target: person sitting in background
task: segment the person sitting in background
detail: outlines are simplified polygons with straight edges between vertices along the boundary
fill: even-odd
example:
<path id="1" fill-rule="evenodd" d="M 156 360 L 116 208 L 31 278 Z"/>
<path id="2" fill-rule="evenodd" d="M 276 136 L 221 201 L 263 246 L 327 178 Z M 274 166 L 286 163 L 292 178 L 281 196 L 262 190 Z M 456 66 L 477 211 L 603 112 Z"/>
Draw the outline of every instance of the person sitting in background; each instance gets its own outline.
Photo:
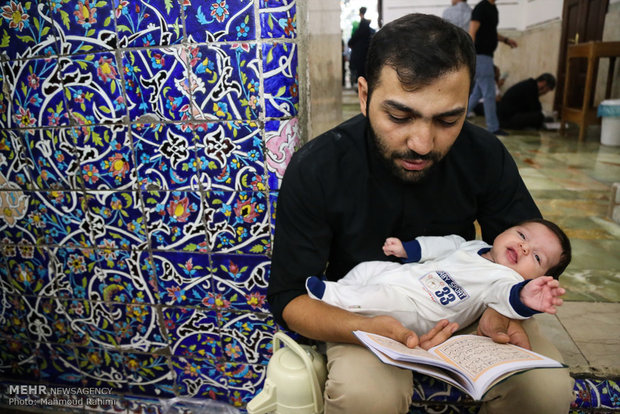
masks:
<path id="1" fill-rule="evenodd" d="M 543 125 L 545 119 L 539 97 L 554 89 L 556 82 L 555 77 L 548 73 L 544 73 L 535 79 L 531 78 L 522 81 L 509 88 L 504 94 L 498 104 L 497 110 L 501 128 L 519 129 L 533 128 L 540 129 Z"/>

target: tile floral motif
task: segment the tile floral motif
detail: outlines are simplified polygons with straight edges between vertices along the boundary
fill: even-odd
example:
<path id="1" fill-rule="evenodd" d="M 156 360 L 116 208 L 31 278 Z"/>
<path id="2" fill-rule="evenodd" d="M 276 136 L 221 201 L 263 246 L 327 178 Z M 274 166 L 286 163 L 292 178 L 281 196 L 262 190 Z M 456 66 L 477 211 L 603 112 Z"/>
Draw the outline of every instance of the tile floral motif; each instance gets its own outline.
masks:
<path id="1" fill-rule="evenodd" d="M 173 373 L 169 368 L 167 358 L 161 355 L 133 353 L 124 353 L 124 361 L 125 371 L 127 375 L 128 386 L 128 390 L 130 394 L 157 396 L 161 398 L 170 398 L 174 397 L 174 381 L 175 379 Z"/>
<path id="2" fill-rule="evenodd" d="M 259 67 L 255 45 L 247 43 L 234 43 L 230 45 L 218 45 L 190 47 L 188 59 L 190 70 L 190 80 L 193 99 L 192 106 L 192 118 L 199 121 L 212 120 L 238 120 L 257 119 L 261 110 L 260 99 Z"/>
<path id="3" fill-rule="evenodd" d="M 115 304 L 108 305 L 111 317 L 109 320 L 116 346 L 122 350 L 132 352 L 136 351 L 145 352 L 155 352 L 167 347 L 167 343 L 161 331 L 162 324 L 159 318 L 157 311 L 152 305 L 128 304 L 119 305 Z"/>
<path id="4" fill-rule="evenodd" d="M 135 161 L 126 127 L 122 126 L 105 127 L 101 126 L 84 126 L 75 130 L 76 149 L 80 162 L 79 173 L 85 188 L 95 190 L 130 189 L 135 188 L 137 180 L 135 169 Z"/>
<path id="5" fill-rule="evenodd" d="M 103 349 L 95 347 L 76 347 L 78 367 L 83 374 L 81 385 L 87 387 L 112 387 L 114 392 L 125 392 L 127 389 L 127 378 L 124 371 L 124 362 L 123 355 L 119 352 L 107 349 Z"/>
<path id="6" fill-rule="evenodd" d="M 117 37 L 114 29 L 113 0 L 50 0 L 50 5 L 52 9 L 52 18 L 61 43 L 62 54 L 72 54 L 116 49 L 117 43 Z"/>
<path id="7" fill-rule="evenodd" d="M 0 376 L 11 379 L 14 381 L 24 380 L 31 381 L 37 381 L 39 378 L 39 371 L 37 366 L 36 353 L 34 343 L 26 342 L 12 338 L 0 341 Z"/>
<path id="8" fill-rule="evenodd" d="M 174 308 L 163 308 L 164 324 L 168 332 L 168 336 L 170 345 L 170 351 L 172 355 L 186 358 L 201 358 L 211 360 L 220 360 L 222 355 L 221 345 L 216 313 L 212 311 L 208 311 L 200 309 L 174 307 Z"/>
<path id="9" fill-rule="evenodd" d="M 262 365 L 257 365 L 234 363 L 225 363 L 223 367 L 225 377 L 227 381 L 229 394 L 229 402 L 232 406 L 240 408 L 245 406 L 263 387 L 266 374 L 266 366 Z"/>
<path id="10" fill-rule="evenodd" d="M 5 342 L 10 338 L 21 341 L 31 339 L 27 318 L 29 310 L 29 305 L 23 296 L 15 292 L 11 287 L 7 288 L 3 282 L 2 286 L 3 290 L 3 294 L 0 298 L 0 305 L 1 309 L 0 318 L 0 342 Z M 6 275 L 5 270 L 1 274 L 3 280 Z"/>
<path id="11" fill-rule="evenodd" d="M 206 167 L 206 159 L 196 156 L 196 135 L 187 124 L 161 124 L 133 124 L 131 132 L 137 163 L 136 167 L 138 176 L 139 188 L 143 190 L 152 190 L 198 189 L 197 178 L 197 173 Z"/>
<path id="12" fill-rule="evenodd" d="M 206 359 L 196 358 L 192 359 L 180 357 L 173 357 L 172 360 L 177 380 L 176 389 L 180 397 L 199 398 L 206 398 L 218 401 L 228 402 L 228 392 L 222 366 L 214 361 Z"/>
<path id="13" fill-rule="evenodd" d="M 22 240 L 14 251 L 15 254 L 6 259 L 6 263 L 8 267 L 8 280 L 12 286 L 14 293 L 21 295 L 31 295 L 40 293 L 49 280 L 49 276 L 47 264 L 49 261 L 47 249 L 35 246 L 26 240 Z"/>
<path id="14" fill-rule="evenodd" d="M 34 165 L 34 161 L 26 157 L 27 152 L 21 136 L 18 132 L 4 129 L 0 129 L 0 189 L 4 190 L 6 194 L 0 197 L 0 212 L 3 222 L 13 227 L 17 219 L 16 214 L 24 210 L 18 206 L 24 202 L 23 193 L 19 191 L 10 192 L 6 190 L 31 189 L 30 170 Z"/>
<path id="15" fill-rule="evenodd" d="M 67 246 L 51 250 L 49 254 L 49 263 L 51 268 L 50 281 L 50 286 L 46 287 L 42 293 L 48 296 L 53 296 L 65 298 L 87 299 L 100 299 L 97 292 L 92 290 L 93 282 L 101 278 L 101 272 L 98 266 L 98 260 L 94 248 L 74 247 Z"/>
<path id="16" fill-rule="evenodd" d="M 264 88 L 265 110 L 267 117 L 284 117 L 297 115 L 299 102 L 298 89 L 297 62 L 297 45 L 292 43 L 262 44 Z"/>
<path id="17" fill-rule="evenodd" d="M 18 59 L 40 56 L 58 55 L 58 48 L 49 19 L 50 12 L 46 2 L 18 0 L 10 0 L 3 3 L 0 9 L 1 18 L 0 23 L 0 31 L 2 38 L 0 45 L 0 52 L 3 58 Z"/>
<path id="18" fill-rule="evenodd" d="M 185 47 L 172 47 L 163 49 L 146 49 L 126 52 L 123 57 L 123 62 L 125 86 L 130 117 L 131 121 L 148 122 L 156 122 L 160 120 L 186 120 L 190 118 L 189 111 L 189 100 L 190 88 L 187 78 L 187 65 Z"/>
<path id="19" fill-rule="evenodd" d="M 253 255 L 222 255 L 214 254 L 212 258 L 213 264 L 213 290 L 208 299 L 208 306 L 213 308 L 224 309 L 228 308 L 253 312 L 259 312 L 270 313 L 266 302 L 267 284 L 269 278 L 270 260 L 267 256 Z"/>
<path id="20" fill-rule="evenodd" d="M 261 12 L 260 16 L 261 26 L 261 32 L 262 38 L 295 38 L 297 34 L 296 13 L 296 1 L 268 1 L 266 2 L 261 2 Z"/>
<path id="21" fill-rule="evenodd" d="M 301 137 L 298 118 L 291 118 L 291 119 L 280 121 L 267 121 L 265 124 L 266 165 L 268 170 L 268 181 L 270 190 L 279 190 L 284 173 L 289 162 L 293 154 L 301 144 Z"/>
<path id="22" fill-rule="evenodd" d="M 254 15 L 254 5 L 252 1 L 244 0 L 217 0 L 209 2 L 188 2 L 184 5 L 185 21 L 189 42 L 200 43 L 222 41 L 247 41 L 255 39 Z"/>
<path id="23" fill-rule="evenodd" d="M 119 47 L 140 47 L 165 46 L 180 43 L 183 37 L 183 26 L 179 4 L 177 0 L 172 1 L 160 0 L 141 0 L 137 1 L 115 0 L 116 27 L 119 38 Z"/>
<path id="24" fill-rule="evenodd" d="M 210 191 L 207 196 L 207 210 L 213 213 L 207 217 L 207 231 L 209 235 L 209 242 L 213 251 L 224 253 L 232 252 L 254 254 L 267 254 L 270 250 L 269 215 L 267 210 L 268 201 L 264 192 L 239 192 Z"/>
<path id="25" fill-rule="evenodd" d="M 36 160 L 29 168 L 30 180 L 34 188 L 43 189 L 77 190 L 82 188 L 82 179 L 79 173 L 79 161 L 76 156 L 75 143 L 75 130 L 68 128 L 55 128 L 51 129 L 38 129 L 31 132 L 23 131 L 23 138 L 26 149 L 26 155 L 29 159 Z"/>
<path id="26" fill-rule="evenodd" d="M 117 122 L 123 121 L 126 115 L 126 109 L 125 100 L 122 94 L 121 78 L 114 53 L 109 52 L 72 56 L 71 60 L 62 58 L 62 78 L 71 118 L 76 125 L 86 125 Z"/>
<path id="27" fill-rule="evenodd" d="M 137 192 L 122 192 L 98 191 L 89 193 L 88 203 L 89 213 L 88 219 L 96 246 L 102 249 L 122 249 L 127 250 L 132 249 L 141 250 L 145 248 L 147 239 L 147 231 L 143 215 L 142 203 Z"/>
<path id="28" fill-rule="evenodd" d="M 221 312 L 219 319 L 221 326 L 222 343 L 224 356 L 229 362 L 238 362 L 252 364 L 267 364 L 273 352 L 272 347 L 273 336 L 275 333 L 275 323 L 272 317 L 255 313 L 227 312 Z"/>
<path id="29" fill-rule="evenodd" d="M 34 127 L 68 125 L 68 113 L 63 98 L 63 90 L 60 69 L 57 58 L 53 57 L 45 59 L 35 59 L 24 62 L 13 62 L 9 65 L 5 65 L 4 80 L 4 86 L 11 94 L 8 100 L 12 117 L 9 121 L 9 127 L 16 128 L 22 128 L 32 131 Z"/>
<path id="30" fill-rule="evenodd" d="M 76 306 L 68 300 L 40 296 L 35 299 L 30 299 L 31 307 L 31 311 L 27 314 L 27 319 L 32 336 L 42 343 L 64 345 L 69 345 L 74 343 L 79 337 L 78 333 L 71 325 L 70 315 L 66 310 L 72 305 Z"/>
<path id="31" fill-rule="evenodd" d="M 60 384 L 68 386 L 77 386 L 81 383 L 82 375 L 77 369 L 76 371 L 77 361 L 74 347 L 58 345 L 46 344 L 41 344 L 37 353 L 37 360 L 40 373 L 40 377 L 41 381 L 56 384 Z"/>
<path id="32" fill-rule="evenodd" d="M 266 190 L 263 145 L 260 130 L 255 122 L 230 121 L 222 123 L 208 123 L 205 132 L 197 131 L 198 141 L 198 153 L 197 157 L 199 167 L 200 181 L 204 189 L 212 189 L 234 191 L 244 190 L 261 191 Z"/>
<path id="33" fill-rule="evenodd" d="M 146 211 L 152 247 L 159 250 L 178 250 L 206 252 L 208 248 L 206 237 L 204 219 L 208 220 L 214 214 L 209 210 L 205 211 L 200 192 L 178 191 L 153 191 L 142 193 L 146 207 Z"/>
<path id="34" fill-rule="evenodd" d="M 153 254 L 153 258 L 159 270 L 157 279 L 159 284 L 159 301 L 164 304 L 171 305 L 191 305 L 198 306 L 202 304 L 206 304 L 208 299 L 212 296 L 212 278 L 210 273 L 209 255 L 198 253 L 159 252 Z"/>

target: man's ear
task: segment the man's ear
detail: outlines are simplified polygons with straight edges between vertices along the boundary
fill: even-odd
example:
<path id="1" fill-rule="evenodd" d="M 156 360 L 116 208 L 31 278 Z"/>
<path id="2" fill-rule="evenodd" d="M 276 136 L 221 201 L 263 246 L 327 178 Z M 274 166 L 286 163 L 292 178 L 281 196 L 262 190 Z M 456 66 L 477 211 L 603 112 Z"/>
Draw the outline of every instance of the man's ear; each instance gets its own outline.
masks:
<path id="1" fill-rule="evenodd" d="M 365 116 L 367 116 L 366 109 L 367 109 L 368 89 L 368 85 L 366 79 L 363 77 L 358 77 L 358 96 L 360 103 L 360 107 L 361 113 Z"/>

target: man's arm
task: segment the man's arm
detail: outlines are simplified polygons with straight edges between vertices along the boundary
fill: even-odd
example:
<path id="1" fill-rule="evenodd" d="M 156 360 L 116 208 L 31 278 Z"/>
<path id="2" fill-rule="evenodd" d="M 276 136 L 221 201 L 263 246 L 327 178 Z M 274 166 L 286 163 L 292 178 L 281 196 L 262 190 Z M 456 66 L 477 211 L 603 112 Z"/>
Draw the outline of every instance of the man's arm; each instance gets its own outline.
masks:
<path id="1" fill-rule="evenodd" d="M 308 338 L 332 342 L 360 344 L 352 332 L 356 330 L 360 330 L 386 336 L 398 341 L 412 348 L 419 345 L 426 349 L 445 341 L 459 326 L 455 323 L 450 323 L 446 320 L 441 321 L 429 332 L 419 337 L 416 333 L 406 328 L 397 320 L 389 316 L 368 317 L 352 313 L 317 300 L 312 299 L 305 294 L 292 300 L 284 309 L 283 316 L 289 328 Z"/>
<path id="2" fill-rule="evenodd" d="M 498 32 L 498 42 L 500 42 L 504 43 L 512 48 L 516 48 L 518 45 L 516 41 L 505 36 L 501 35 Z"/>
<path id="3" fill-rule="evenodd" d="M 469 33 L 473 41 L 475 44 L 476 34 L 480 26 L 480 22 L 476 20 L 471 20 L 470 22 L 469 29 Z"/>

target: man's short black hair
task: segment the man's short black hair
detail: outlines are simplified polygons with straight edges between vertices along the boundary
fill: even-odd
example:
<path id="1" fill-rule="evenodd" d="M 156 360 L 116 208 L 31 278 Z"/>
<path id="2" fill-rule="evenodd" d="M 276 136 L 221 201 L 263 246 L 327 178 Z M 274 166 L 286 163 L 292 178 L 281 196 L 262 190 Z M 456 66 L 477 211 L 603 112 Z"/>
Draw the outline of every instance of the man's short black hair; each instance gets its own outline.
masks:
<path id="1" fill-rule="evenodd" d="M 369 47 L 366 64 L 366 77 L 369 97 L 377 84 L 383 67 L 388 64 L 396 71 L 400 81 L 406 88 L 414 89 L 428 85 L 441 76 L 450 72 L 457 71 L 464 66 L 468 69 L 470 76 L 470 89 L 473 82 L 475 71 L 475 49 L 471 38 L 467 32 L 437 16 L 413 13 L 406 15 L 383 26 L 373 37 Z"/>
<path id="2" fill-rule="evenodd" d="M 542 73 L 536 80 L 537 82 L 544 81 L 550 90 L 554 89 L 556 84 L 556 80 L 554 76 L 552 74 L 548 73 Z"/>
<path id="3" fill-rule="evenodd" d="M 359 13 L 363 15 L 365 15 L 365 14 L 367 10 L 367 8 L 366 7 L 362 7 L 359 9 Z"/>

